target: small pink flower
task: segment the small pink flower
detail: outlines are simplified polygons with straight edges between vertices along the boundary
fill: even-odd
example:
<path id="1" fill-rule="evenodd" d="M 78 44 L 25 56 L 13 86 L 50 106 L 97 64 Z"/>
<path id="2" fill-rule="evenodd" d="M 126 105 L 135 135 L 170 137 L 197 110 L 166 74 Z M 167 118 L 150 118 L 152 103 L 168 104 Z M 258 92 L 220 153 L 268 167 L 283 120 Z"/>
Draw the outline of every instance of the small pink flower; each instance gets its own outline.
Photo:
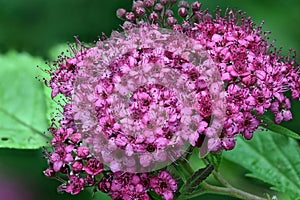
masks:
<path id="1" fill-rule="evenodd" d="M 63 165 L 72 162 L 74 159 L 71 153 L 72 152 L 74 147 L 73 145 L 68 145 L 70 146 L 64 146 L 66 147 L 61 146 L 57 148 L 55 152 L 50 156 L 50 160 L 53 164 L 53 168 L 55 172 L 56 172 L 60 171 Z"/>
<path id="2" fill-rule="evenodd" d="M 72 169 L 74 173 L 80 173 L 82 171 L 83 167 L 83 166 L 82 162 L 78 161 L 74 162 L 72 165 Z"/>
<path id="3" fill-rule="evenodd" d="M 84 167 L 85 172 L 90 175 L 97 175 L 103 171 L 104 170 L 103 165 L 100 161 L 95 158 L 90 158 L 92 159 L 89 159 L 87 163 Z"/>
<path id="4" fill-rule="evenodd" d="M 48 177 L 52 177 L 55 176 L 55 172 L 56 173 L 53 169 L 48 169 L 44 171 L 44 175 Z"/>
<path id="5" fill-rule="evenodd" d="M 258 118 L 257 120 L 251 113 L 244 113 L 243 122 L 240 124 L 242 128 L 241 131 L 245 138 L 245 139 L 250 140 L 252 138 L 254 131 L 258 128 L 259 124 Z"/>
<path id="6" fill-rule="evenodd" d="M 73 195 L 77 195 L 78 194 L 83 190 L 84 186 L 84 179 L 82 178 L 80 178 L 76 176 L 70 176 L 69 179 L 70 181 L 65 190 L 68 194 L 69 193 Z"/>
<path id="7" fill-rule="evenodd" d="M 85 146 L 82 146 L 78 147 L 76 151 L 76 155 L 80 158 L 85 158 L 89 156 L 90 154 L 89 148 Z"/>
<path id="8" fill-rule="evenodd" d="M 225 137 L 227 138 L 223 138 L 222 141 L 222 145 L 224 148 L 224 149 L 228 150 L 232 150 L 234 148 L 235 144 L 236 143 L 234 138 L 230 137 Z"/>
<path id="9" fill-rule="evenodd" d="M 73 144 L 78 144 L 82 139 L 82 137 L 80 133 L 74 133 L 71 137 L 70 139 Z"/>
<path id="10" fill-rule="evenodd" d="M 173 196 L 173 192 L 177 190 L 177 184 L 176 182 L 167 171 L 160 171 L 157 177 L 152 177 L 150 180 L 150 185 L 157 194 L 162 195 L 165 200 L 172 200 L 174 195 Z"/>

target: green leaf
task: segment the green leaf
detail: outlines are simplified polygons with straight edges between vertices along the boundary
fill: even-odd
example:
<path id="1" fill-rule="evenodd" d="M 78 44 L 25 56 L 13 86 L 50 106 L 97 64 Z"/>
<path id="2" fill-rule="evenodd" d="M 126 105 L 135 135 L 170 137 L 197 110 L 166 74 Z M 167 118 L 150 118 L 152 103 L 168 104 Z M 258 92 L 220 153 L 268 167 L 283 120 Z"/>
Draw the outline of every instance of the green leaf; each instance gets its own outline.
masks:
<path id="1" fill-rule="evenodd" d="M 199 152 L 199 148 L 195 148 L 193 147 L 191 154 L 189 157 L 189 163 L 190 167 L 194 170 L 192 171 L 197 171 L 202 168 L 206 167 L 207 164 L 204 163 L 200 156 Z"/>
<path id="2" fill-rule="evenodd" d="M 273 120 L 272 120 L 267 117 L 262 117 L 263 121 L 267 124 L 267 128 L 272 131 L 276 133 L 278 133 L 284 135 L 285 135 L 292 138 L 300 140 L 298 139 L 300 139 L 300 135 L 282 126 L 275 124 Z"/>
<path id="3" fill-rule="evenodd" d="M 184 182 L 188 182 L 187 181 L 194 173 L 194 171 L 186 160 L 185 160 L 180 159 L 176 160 L 176 162 L 173 162 L 172 165 L 180 176 Z"/>
<path id="4" fill-rule="evenodd" d="M 222 152 L 218 153 L 209 153 L 205 158 L 205 160 L 209 163 L 213 165 L 215 170 L 219 170 L 218 169 L 222 160 Z"/>
<path id="5" fill-rule="evenodd" d="M 26 53 L 19 54 L 15 52 L 10 52 L 4 55 L 0 55 L 0 110 L 0 148 L 34 149 L 47 145 L 47 137 L 42 133 L 47 129 L 48 125 L 46 117 L 45 118 L 46 106 L 43 90 L 43 85 L 34 78 L 38 73 L 37 65 L 43 62 L 41 59 L 32 57 Z"/>
<path id="6" fill-rule="evenodd" d="M 211 174 L 214 169 L 214 166 L 209 164 L 204 168 L 200 169 L 193 174 L 187 181 L 183 186 L 181 190 L 181 194 L 184 195 L 190 195 L 200 184 L 202 182 Z"/>
<path id="7" fill-rule="evenodd" d="M 274 131 L 259 131 L 255 133 L 253 139 L 250 141 L 245 141 L 240 136 L 237 140 L 237 144 L 234 150 L 222 153 L 225 158 L 245 168 L 250 171 L 247 176 L 255 178 L 271 185 L 271 188 L 288 195 L 293 199 L 300 197 L 300 150 L 299 145 L 296 140 L 273 132 Z"/>

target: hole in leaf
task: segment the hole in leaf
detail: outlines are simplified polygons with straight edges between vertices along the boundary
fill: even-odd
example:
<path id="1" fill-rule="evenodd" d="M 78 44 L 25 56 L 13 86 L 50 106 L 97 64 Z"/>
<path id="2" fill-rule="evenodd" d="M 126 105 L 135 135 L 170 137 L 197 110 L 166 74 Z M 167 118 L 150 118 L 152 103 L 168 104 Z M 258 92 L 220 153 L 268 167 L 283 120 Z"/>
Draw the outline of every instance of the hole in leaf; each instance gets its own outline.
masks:
<path id="1" fill-rule="evenodd" d="M 2 136 L 1 141 L 7 141 L 9 139 L 7 137 L 3 137 Z"/>

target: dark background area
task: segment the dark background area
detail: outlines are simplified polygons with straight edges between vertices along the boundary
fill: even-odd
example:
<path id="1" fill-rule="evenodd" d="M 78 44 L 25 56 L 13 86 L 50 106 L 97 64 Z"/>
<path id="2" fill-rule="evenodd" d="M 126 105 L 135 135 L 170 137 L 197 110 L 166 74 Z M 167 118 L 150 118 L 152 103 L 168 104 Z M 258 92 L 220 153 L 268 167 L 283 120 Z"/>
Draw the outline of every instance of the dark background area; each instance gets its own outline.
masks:
<path id="1" fill-rule="evenodd" d="M 122 22 L 115 17 L 115 11 L 120 7 L 130 8 L 131 4 L 131 0 L 23 0 L 0 0 L 0 53 L 4 53 L 10 50 L 16 50 L 20 52 L 28 52 L 32 55 L 42 57 L 47 59 L 49 50 L 55 45 L 74 41 L 73 36 L 78 35 L 80 40 L 88 43 L 98 39 L 102 32 L 109 35 L 112 30 L 117 30 Z M 41 150 L 25 150 L 0 149 L 0 200 L 13 200 L 8 198 L 8 193 L 14 193 L 16 200 L 55 200 L 62 199 L 66 200 L 77 199 L 90 199 L 90 192 L 83 192 L 76 197 L 64 194 L 63 195 L 56 193 L 56 188 L 59 184 L 59 181 L 47 179 L 43 176 L 42 172 L 46 167 L 46 160 L 43 159 L 43 155 Z M 225 9 L 228 6 L 237 10 L 240 9 L 247 12 L 258 25 L 263 20 L 265 21 L 264 30 L 272 30 L 270 38 L 278 41 L 274 44 L 278 47 L 283 46 L 283 53 L 287 52 L 290 47 L 300 52 L 300 0 L 206 0 L 201 2 L 212 11 L 218 5 Z M 260 191 L 266 191 L 267 186 L 244 177 L 245 170 L 227 161 L 222 164 L 222 170 L 234 185 L 244 188 L 248 191 L 256 192 Z M 284 124 L 298 133 L 299 131 L 300 107 L 298 102 L 293 102 L 294 107 L 293 112 L 295 121 Z M 213 199 L 220 200 L 233 199 L 220 196 L 205 196 L 197 199 Z"/>

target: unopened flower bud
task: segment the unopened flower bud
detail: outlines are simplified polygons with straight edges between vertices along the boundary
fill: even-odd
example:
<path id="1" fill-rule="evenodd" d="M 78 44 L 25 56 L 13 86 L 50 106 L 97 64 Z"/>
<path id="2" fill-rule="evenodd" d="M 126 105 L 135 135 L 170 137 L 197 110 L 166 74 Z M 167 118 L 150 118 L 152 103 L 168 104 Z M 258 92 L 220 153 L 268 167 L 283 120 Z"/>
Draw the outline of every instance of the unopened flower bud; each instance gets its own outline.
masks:
<path id="1" fill-rule="evenodd" d="M 154 6 L 155 2 L 154 0 L 144 0 L 144 5 L 146 8 L 150 8 Z"/>
<path id="2" fill-rule="evenodd" d="M 90 154 L 89 149 L 89 148 L 85 146 L 82 146 L 78 147 L 78 148 L 76 152 L 78 157 L 83 158 L 85 158 Z"/>
<path id="3" fill-rule="evenodd" d="M 180 1 L 178 5 L 178 7 L 182 8 L 181 7 L 188 9 L 189 9 L 190 5 L 188 2 L 184 1 Z"/>
<path id="4" fill-rule="evenodd" d="M 153 22 L 156 22 L 158 19 L 158 14 L 156 13 L 151 13 L 149 16 L 149 20 Z"/>
<path id="5" fill-rule="evenodd" d="M 74 162 L 72 165 L 72 169 L 74 173 L 80 173 L 82 171 L 83 167 L 83 166 L 82 162 L 78 161 Z"/>
<path id="6" fill-rule="evenodd" d="M 140 1 L 134 1 L 133 3 L 132 10 L 135 11 L 136 11 L 137 8 L 140 8 L 144 6 L 144 3 L 143 2 L 139 0 Z"/>
<path id="7" fill-rule="evenodd" d="M 191 24 L 190 23 L 185 21 L 186 22 L 183 22 L 181 26 L 182 26 L 183 30 L 188 30 L 191 26 Z"/>
<path id="8" fill-rule="evenodd" d="M 121 19 L 125 19 L 126 15 L 126 10 L 122 8 L 121 8 L 117 10 L 116 13 L 117 17 Z"/>
<path id="9" fill-rule="evenodd" d="M 177 23 L 177 19 L 176 19 L 173 17 L 168 17 L 167 22 L 169 26 L 172 26 L 176 24 Z"/>
<path id="10" fill-rule="evenodd" d="M 201 2 L 200 4 L 197 0 L 196 2 L 192 3 L 192 8 L 193 12 L 199 11 L 201 7 Z"/>
<path id="11" fill-rule="evenodd" d="M 155 11 L 160 12 L 163 10 L 163 5 L 161 3 L 157 3 L 154 8 Z"/>
<path id="12" fill-rule="evenodd" d="M 77 144 L 78 142 L 82 140 L 82 137 L 80 133 L 76 133 L 71 136 L 71 141 L 73 144 Z"/>
<path id="13" fill-rule="evenodd" d="M 173 17 L 173 11 L 169 9 L 167 11 L 166 9 L 165 16 L 168 17 Z"/>
<path id="14" fill-rule="evenodd" d="M 44 175 L 48 177 L 54 177 L 55 175 L 55 171 L 52 169 L 48 169 L 44 171 Z"/>
<path id="15" fill-rule="evenodd" d="M 184 18 L 187 16 L 188 12 L 186 8 L 182 7 L 178 9 L 178 15 Z"/>
<path id="16" fill-rule="evenodd" d="M 160 0 L 160 3 L 163 5 L 165 5 L 170 1 L 166 0 Z"/>
<path id="17" fill-rule="evenodd" d="M 125 18 L 129 21 L 133 22 L 135 19 L 136 18 L 133 12 L 128 12 L 127 11 L 126 16 Z"/>
<path id="18" fill-rule="evenodd" d="M 138 7 L 138 9 L 137 7 L 135 11 L 137 15 L 138 17 L 139 15 L 139 17 L 144 15 L 146 12 L 144 8 L 140 7 Z"/>

